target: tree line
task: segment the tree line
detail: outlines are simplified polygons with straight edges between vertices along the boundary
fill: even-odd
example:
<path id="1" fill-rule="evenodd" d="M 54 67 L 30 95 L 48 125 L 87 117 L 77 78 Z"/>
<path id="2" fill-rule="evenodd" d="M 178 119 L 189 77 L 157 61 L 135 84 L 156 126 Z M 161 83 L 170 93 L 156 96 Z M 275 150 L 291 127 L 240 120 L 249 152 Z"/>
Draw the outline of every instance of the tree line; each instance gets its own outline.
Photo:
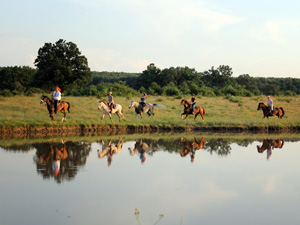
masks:
<path id="1" fill-rule="evenodd" d="M 36 69 L 26 66 L 0 67 L 0 95 L 4 96 L 25 95 L 32 95 L 35 93 L 41 93 L 53 91 L 55 86 L 59 86 L 65 95 L 82 96 L 94 96 L 101 97 L 106 96 L 109 91 L 113 92 L 115 96 L 135 96 L 142 92 L 152 95 L 156 95 L 179 96 L 193 93 L 197 95 L 208 96 L 229 96 L 276 95 L 292 96 L 300 94 L 300 79 L 294 78 L 274 78 L 252 77 L 248 74 L 243 74 L 236 77 L 232 76 L 233 72 L 231 67 L 227 65 L 221 65 L 217 68 L 213 67 L 202 72 L 198 72 L 194 68 L 184 67 L 173 67 L 161 69 L 157 67 L 152 62 L 142 73 L 108 72 L 103 72 L 91 71 L 89 67 L 87 58 L 81 54 L 76 44 L 59 39 L 55 44 L 47 43 L 38 50 L 38 55 L 35 61 Z"/>

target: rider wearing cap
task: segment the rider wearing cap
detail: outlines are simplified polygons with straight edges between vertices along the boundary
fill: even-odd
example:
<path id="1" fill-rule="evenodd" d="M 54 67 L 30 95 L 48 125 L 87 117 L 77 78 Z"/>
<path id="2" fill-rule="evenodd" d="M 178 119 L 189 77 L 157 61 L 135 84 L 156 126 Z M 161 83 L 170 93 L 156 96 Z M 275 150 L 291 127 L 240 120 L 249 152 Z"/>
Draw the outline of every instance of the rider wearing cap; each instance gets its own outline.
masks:
<path id="1" fill-rule="evenodd" d="M 54 105 L 55 113 L 57 113 L 58 100 L 59 102 L 61 99 L 61 89 L 57 86 L 55 91 L 53 92 L 52 96 L 54 101 Z"/>

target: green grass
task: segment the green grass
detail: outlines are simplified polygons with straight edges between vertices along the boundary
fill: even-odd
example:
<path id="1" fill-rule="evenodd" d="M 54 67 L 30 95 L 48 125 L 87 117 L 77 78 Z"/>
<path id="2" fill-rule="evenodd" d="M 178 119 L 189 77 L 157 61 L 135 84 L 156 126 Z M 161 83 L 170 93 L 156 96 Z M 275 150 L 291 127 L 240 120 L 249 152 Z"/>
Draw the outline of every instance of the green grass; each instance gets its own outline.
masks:
<path id="1" fill-rule="evenodd" d="M 161 109 L 155 108 L 155 117 L 153 118 L 143 114 L 143 119 L 136 119 L 134 109 L 129 109 L 128 107 L 130 100 L 138 100 L 138 98 L 129 99 L 124 97 L 114 97 L 115 101 L 123 106 L 124 113 L 126 121 L 119 122 L 116 114 L 113 115 L 113 122 L 110 121 L 107 115 L 102 122 L 101 118 L 102 112 L 97 109 L 99 99 L 95 97 L 63 97 L 63 101 L 69 101 L 71 105 L 71 113 L 67 113 L 67 121 L 61 122 L 63 116 L 60 112 L 54 116 L 56 121 L 51 121 L 46 107 L 39 104 L 41 95 L 37 95 L 32 97 L 21 96 L 1 98 L 0 103 L 0 127 L 39 126 L 60 126 L 64 125 L 68 126 L 81 125 L 119 125 L 124 126 L 128 125 L 139 126 L 146 126 L 150 125 L 155 126 L 218 126 L 233 127 L 231 126 L 261 127 L 274 126 L 283 128 L 288 127 L 296 127 L 300 125 L 300 119 L 298 113 L 300 109 L 300 96 L 292 97 L 273 97 L 276 106 L 283 107 L 285 111 L 285 115 L 281 121 L 276 117 L 272 117 L 268 119 L 263 119 L 262 111 L 257 111 L 257 106 L 259 102 L 266 102 L 266 96 L 244 97 L 205 97 L 197 98 L 197 104 L 205 108 L 206 113 L 204 122 L 199 115 L 196 121 L 193 120 L 194 115 L 190 115 L 186 120 L 182 120 L 180 115 L 183 111 L 183 106 L 179 106 L 180 100 L 174 97 L 156 96 L 148 96 L 147 102 L 160 104 L 165 106 L 165 109 Z M 185 96 L 186 99 L 190 100 L 190 96 Z"/>

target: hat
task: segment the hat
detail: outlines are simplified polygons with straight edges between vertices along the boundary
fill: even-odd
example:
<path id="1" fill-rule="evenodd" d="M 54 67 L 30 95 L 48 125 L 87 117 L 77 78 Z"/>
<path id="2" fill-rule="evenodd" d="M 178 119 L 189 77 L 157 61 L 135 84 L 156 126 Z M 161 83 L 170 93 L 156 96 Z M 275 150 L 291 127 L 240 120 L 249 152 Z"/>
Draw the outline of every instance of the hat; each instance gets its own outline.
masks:
<path id="1" fill-rule="evenodd" d="M 61 91 L 61 90 L 57 85 L 56 89 L 59 91 Z"/>

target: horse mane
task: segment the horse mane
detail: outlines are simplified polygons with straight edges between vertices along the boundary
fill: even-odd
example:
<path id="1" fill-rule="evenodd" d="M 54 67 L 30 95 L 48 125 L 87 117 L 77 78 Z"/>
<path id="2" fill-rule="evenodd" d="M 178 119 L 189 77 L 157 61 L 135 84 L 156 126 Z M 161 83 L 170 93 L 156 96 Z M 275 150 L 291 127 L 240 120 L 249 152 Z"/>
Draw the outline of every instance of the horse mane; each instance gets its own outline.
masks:
<path id="1" fill-rule="evenodd" d="M 190 102 L 185 99 L 182 99 L 182 101 L 184 101 L 189 105 L 191 105 Z"/>

